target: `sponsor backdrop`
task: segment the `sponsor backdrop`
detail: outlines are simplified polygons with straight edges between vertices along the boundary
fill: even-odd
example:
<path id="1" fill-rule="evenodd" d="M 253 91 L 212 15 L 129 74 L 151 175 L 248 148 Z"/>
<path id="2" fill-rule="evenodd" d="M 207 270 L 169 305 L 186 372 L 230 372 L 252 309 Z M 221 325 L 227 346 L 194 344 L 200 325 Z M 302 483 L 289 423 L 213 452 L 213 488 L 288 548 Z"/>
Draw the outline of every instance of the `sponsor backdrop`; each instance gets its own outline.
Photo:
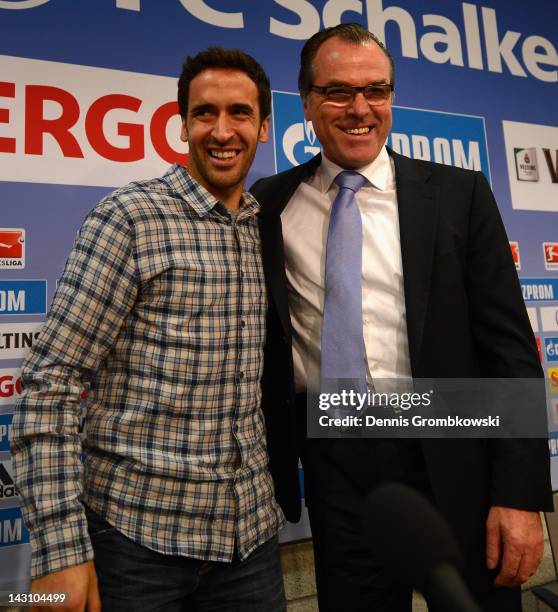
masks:
<path id="1" fill-rule="evenodd" d="M 321 27 L 349 21 L 360 22 L 386 41 L 396 61 L 396 105 L 389 145 L 406 155 L 483 171 L 491 182 L 505 222 L 548 382 L 548 405 L 554 484 L 558 487 L 558 187 L 557 51 L 556 26 L 558 11 L 553 2 L 430 0 L 419 3 L 412 0 L 170 0 L 0 0 L 0 429 L 0 590 L 25 586 L 30 553 L 28 533 L 22 521 L 12 479 L 8 445 L 14 403 L 20 393 L 19 365 L 36 338 L 76 231 L 86 212 L 108 191 L 131 180 L 160 175 L 171 162 L 187 163 L 187 147 L 179 141 L 175 97 L 177 76 L 184 57 L 211 44 L 240 47 L 253 54 L 270 73 L 273 90 L 273 139 L 259 150 L 249 181 L 305 161 L 321 149 L 311 125 L 305 122 L 296 90 L 298 55 L 304 41 Z M 307 534 L 307 525 L 287 528 L 286 539 Z"/>

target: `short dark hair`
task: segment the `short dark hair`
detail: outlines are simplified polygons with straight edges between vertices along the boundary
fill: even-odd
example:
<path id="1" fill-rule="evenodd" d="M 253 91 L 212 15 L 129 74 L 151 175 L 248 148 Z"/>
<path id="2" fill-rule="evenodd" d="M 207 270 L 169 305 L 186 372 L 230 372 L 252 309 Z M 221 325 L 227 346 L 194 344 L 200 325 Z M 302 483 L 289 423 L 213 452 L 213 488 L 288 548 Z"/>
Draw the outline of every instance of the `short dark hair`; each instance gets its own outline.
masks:
<path id="1" fill-rule="evenodd" d="M 331 27 L 318 32 L 308 39 L 301 52 L 300 59 L 300 69 L 298 82 L 299 92 L 303 98 L 308 94 L 313 83 L 313 63 L 319 48 L 326 40 L 336 37 L 344 41 L 358 45 L 363 45 L 373 42 L 379 46 L 389 60 L 392 85 L 394 82 L 394 64 L 393 59 L 383 43 L 372 33 L 357 23 L 351 23 L 345 24 L 344 23 Z"/>
<path id="2" fill-rule="evenodd" d="M 199 74 L 207 69 L 218 68 L 242 71 L 254 82 L 258 90 L 259 109 L 261 123 L 271 113 L 271 99 L 270 82 L 266 73 L 259 63 L 251 56 L 239 49 L 227 49 L 220 47 L 211 47 L 192 57 L 188 56 L 184 62 L 178 82 L 178 105 L 180 114 L 183 118 L 187 117 L 189 97 L 189 84 Z"/>

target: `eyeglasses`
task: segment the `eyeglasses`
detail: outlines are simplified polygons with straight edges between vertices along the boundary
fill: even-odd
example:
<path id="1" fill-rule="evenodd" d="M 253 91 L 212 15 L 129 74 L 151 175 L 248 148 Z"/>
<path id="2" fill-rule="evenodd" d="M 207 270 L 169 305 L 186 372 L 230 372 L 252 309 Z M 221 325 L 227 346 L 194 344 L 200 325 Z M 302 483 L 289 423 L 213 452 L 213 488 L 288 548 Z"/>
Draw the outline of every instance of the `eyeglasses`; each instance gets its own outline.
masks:
<path id="1" fill-rule="evenodd" d="M 325 97 L 328 102 L 341 106 L 350 104 L 358 93 L 362 93 L 370 106 L 378 106 L 387 102 L 394 88 L 392 83 L 387 84 L 381 84 L 362 86 L 337 85 L 335 86 L 323 86 L 311 85 L 309 89 Z"/>

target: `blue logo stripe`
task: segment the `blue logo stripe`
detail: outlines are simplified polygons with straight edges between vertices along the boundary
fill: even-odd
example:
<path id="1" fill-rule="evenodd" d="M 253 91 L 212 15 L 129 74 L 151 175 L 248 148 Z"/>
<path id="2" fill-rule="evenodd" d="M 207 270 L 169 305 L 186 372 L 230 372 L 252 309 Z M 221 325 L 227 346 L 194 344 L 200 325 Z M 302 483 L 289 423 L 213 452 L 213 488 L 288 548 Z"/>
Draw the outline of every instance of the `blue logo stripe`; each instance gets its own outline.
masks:
<path id="1" fill-rule="evenodd" d="M 19 315 L 42 314 L 46 314 L 47 298 L 47 280 L 0 280 L 0 315 Z"/>

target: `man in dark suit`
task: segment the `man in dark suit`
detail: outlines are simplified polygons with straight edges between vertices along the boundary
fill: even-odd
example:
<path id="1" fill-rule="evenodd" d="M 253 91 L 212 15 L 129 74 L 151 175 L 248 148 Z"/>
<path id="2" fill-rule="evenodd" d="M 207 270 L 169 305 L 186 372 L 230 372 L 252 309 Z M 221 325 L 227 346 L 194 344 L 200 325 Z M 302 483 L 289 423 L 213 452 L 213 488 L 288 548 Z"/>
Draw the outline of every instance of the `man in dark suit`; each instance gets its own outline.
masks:
<path id="1" fill-rule="evenodd" d="M 261 230 L 270 300 L 266 364 L 262 384 L 276 494 L 289 519 L 297 520 L 300 512 L 296 472 L 299 454 L 305 469 L 305 493 L 313 534 L 320 610 L 410 611 L 411 591 L 397 583 L 396 574 L 363 545 L 360 514 L 367 491 L 385 480 L 400 480 L 426 493 L 449 520 L 463 551 L 465 578 L 485 610 L 521 610 L 519 586 L 535 571 L 542 557 L 543 539 L 539 511 L 552 509 L 547 445 L 543 439 L 374 440 L 370 439 L 307 439 L 303 433 L 305 392 L 314 388 L 330 355 L 325 355 L 332 331 L 332 299 L 328 294 L 335 274 L 329 248 L 336 205 L 344 183 L 340 173 L 359 183 L 345 200 L 346 208 L 359 211 L 355 238 L 362 268 L 357 292 L 346 290 L 337 293 L 363 296 L 356 306 L 357 331 L 352 353 L 361 351 L 363 374 L 367 379 L 421 377 L 454 378 L 539 378 L 542 372 L 502 221 L 489 186 L 482 173 L 404 158 L 384 146 L 390 129 L 394 72 L 391 56 L 373 35 L 356 24 L 342 24 L 314 35 L 302 50 L 299 83 L 306 119 L 312 122 L 324 153 L 297 168 L 257 182 L 251 190 L 263 206 Z M 355 327 L 344 332 L 354 304 L 333 304 L 345 316 L 337 319 L 346 336 L 355 338 Z M 344 271 L 349 278 L 356 266 L 346 265 Z M 354 241 L 345 237 L 342 250 Z"/>

